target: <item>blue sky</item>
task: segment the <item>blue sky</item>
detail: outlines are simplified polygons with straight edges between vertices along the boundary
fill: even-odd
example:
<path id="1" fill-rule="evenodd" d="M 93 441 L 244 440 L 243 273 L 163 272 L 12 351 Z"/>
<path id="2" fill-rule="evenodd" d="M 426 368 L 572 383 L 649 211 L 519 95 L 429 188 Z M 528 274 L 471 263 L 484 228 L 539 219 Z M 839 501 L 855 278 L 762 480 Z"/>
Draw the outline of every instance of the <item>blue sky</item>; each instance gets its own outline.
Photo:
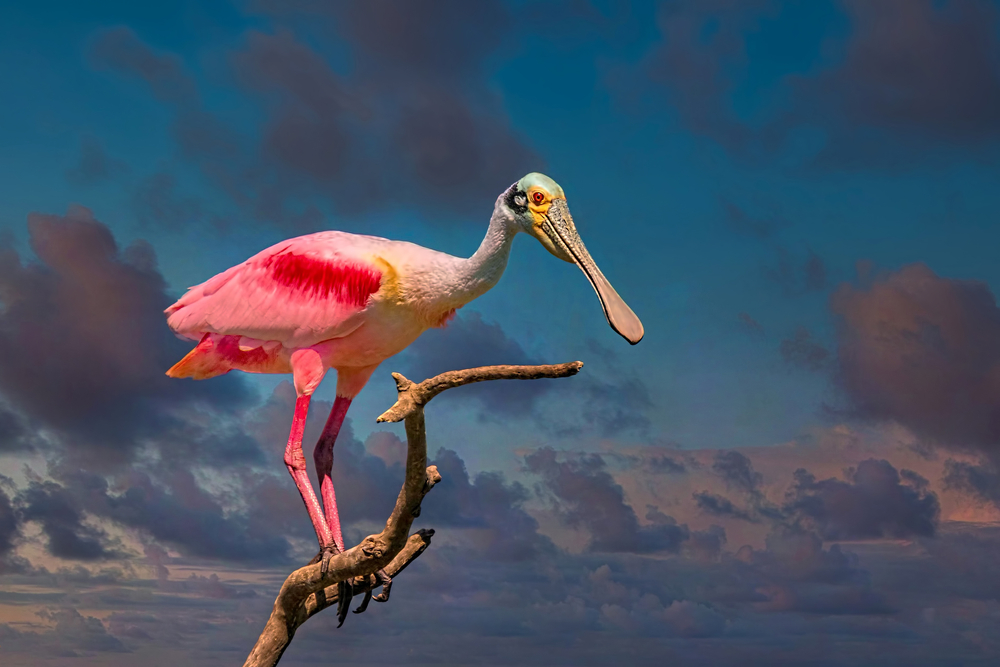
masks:
<path id="1" fill-rule="evenodd" d="M 912 582 L 879 578 L 891 562 L 924 567 L 965 539 L 990 554 L 1000 486 L 994 424 L 997 313 L 1000 103 L 997 7 L 995 2 L 613 2 L 550 0 L 466 4 L 441 0 L 403 11 L 389 3 L 5 3 L 0 28 L 0 224 L 4 231 L 2 378 L 7 444 L 0 447 L 10 528 L 6 550 L 10 585 L 46 587 L 39 569 L 119 567 L 121 591 L 157 585 L 164 602 L 181 567 L 238 579 L 240 550 L 195 544 L 110 509 L 130 488 L 159 489 L 183 526 L 184 492 L 203 494 L 202 521 L 259 521 L 274 534 L 232 534 L 273 546 L 274 557 L 253 563 L 269 573 L 232 584 L 268 598 L 286 560 L 307 550 L 307 531 L 280 527 L 279 509 L 253 508 L 237 489 L 264 479 L 298 523 L 305 520 L 279 460 L 290 412 L 283 377 L 229 377 L 200 386 L 153 377 L 185 349 L 157 327 L 156 310 L 192 286 L 284 238 L 327 228 L 380 235 L 468 256 L 483 237 L 495 197 L 528 171 L 543 171 L 561 184 L 591 255 L 645 325 L 646 339 L 631 348 L 608 327 L 592 289 L 576 267 L 557 261 L 530 238 L 518 238 L 504 279 L 443 331 L 432 331 L 380 369 L 349 414 L 359 470 L 392 469 L 391 447 L 403 430 L 373 423 L 394 398 L 390 370 L 415 376 L 480 363 L 585 361 L 581 377 L 533 388 L 472 388 L 438 399 L 428 419 L 432 447 L 452 451 L 469 475 L 469 494 L 501 472 L 509 503 L 538 524 L 531 536 L 570 558 L 590 592 L 553 588 L 529 605 L 580 605 L 579 641 L 637 641 L 638 656 L 696 655 L 682 628 L 694 623 L 700 648 L 720 660 L 756 632 L 776 648 L 798 633 L 886 650 L 898 640 L 931 656 L 967 650 L 968 665 L 994 656 L 995 643 L 973 644 L 925 619 L 930 608 L 969 609 L 970 628 L 995 617 L 996 599 L 961 597 L 974 565 L 946 561 L 955 586 L 915 593 Z M 164 638 L 122 629 L 117 610 L 61 600 L 29 623 L 7 606 L 12 660 L 77 615 L 100 618 L 107 645 L 142 656 Z M 778 581 L 783 545 L 800 540 L 823 563 L 850 551 L 842 584 L 873 604 L 797 604 L 810 580 Z M 601 525 L 571 518 L 609 490 L 652 549 L 599 549 Z M 466 523 L 441 514 L 453 540 L 425 576 L 481 558 Z M 891 508 L 875 530 L 853 515 L 833 520 L 840 496 L 872 492 Z M 705 577 L 731 577 L 768 600 L 721 596 L 682 587 Z M 483 619 L 465 630 L 470 643 L 513 621 L 493 603 L 466 601 Z M 741 488 L 726 475 L 726 451 L 740 454 L 762 480 Z M 453 622 L 455 599 L 423 584 L 436 624 Z M 107 499 L 84 501 L 70 466 L 109 484 Z M 466 497 L 484 513 L 467 521 L 501 531 L 508 515 Z M 704 562 L 693 545 L 714 526 L 728 536 Z M 552 654 L 580 665 L 570 620 Z M 468 586 L 498 595 L 498 575 L 466 571 Z M 634 587 L 644 567 L 657 571 L 656 605 Z M 567 495 L 560 473 L 597 486 L 585 499 Z M 667 540 L 653 508 L 690 533 L 676 544 Z M 605 600 L 593 585 L 606 575 L 628 592 Z M 423 630 L 399 609 L 391 619 L 416 638 Z M 147 579 L 157 550 L 172 578 Z M 73 650 L 103 665 L 106 656 L 82 640 Z M 553 449 L 563 470 L 531 456 Z M 364 506 L 355 533 L 379 513 Z M 664 477 L 660 454 L 681 466 Z M 823 519 L 808 508 L 830 502 Z M 332 380 L 316 396 L 332 400 Z M 348 641 L 330 632 L 315 642 Z M 240 642 L 219 628 L 218 642 Z"/>

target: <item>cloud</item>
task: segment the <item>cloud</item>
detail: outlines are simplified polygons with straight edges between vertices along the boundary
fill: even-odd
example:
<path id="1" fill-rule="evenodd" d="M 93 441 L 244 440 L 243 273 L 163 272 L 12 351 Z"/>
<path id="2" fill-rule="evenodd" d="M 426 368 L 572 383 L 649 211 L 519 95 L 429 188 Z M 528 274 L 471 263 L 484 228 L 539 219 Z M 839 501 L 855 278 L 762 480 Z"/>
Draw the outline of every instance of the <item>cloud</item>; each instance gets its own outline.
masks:
<path id="1" fill-rule="evenodd" d="M 942 278 L 922 264 L 913 264 L 883 275 L 864 286 L 841 285 L 831 299 L 831 311 L 839 318 L 837 360 L 839 381 L 857 416 L 877 420 L 894 420 L 923 437 L 946 446 L 975 448 L 995 453 L 1000 437 L 1000 387 L 994 378 L 1000 371 L 1000 313 L 993 295 L 986 283 Z"/>
<path id="2" fill-rule="evenodd" d="M 126 26 L 101 32 L 90 49 L 95 66 L 144 81 L 155 97 L 172 108 L 175 117 L 170 129 L 181 156 L 199 168 L 205 180 L 226 194 L 242 219 L 299 230 L 316 228 L 327 209 L 354 214 L 402 207 L 422 209 L 440 224 L 490 212 L 482 207 L 525 173 L 543 168 L 540 158 L 510 126 L 500 98 L 486 83 L 493 52 L 516 31 L 503 2 L 482 3 L 472 12 L 463 3 L 446 0 L 383 12 L 378 2 L 355 8 L 304 3 L 257 3 L 258 15 L 247 17 L 262 28 L 247 31 L 242 46 L 224 55 L 229 71 L 221 73 L 244 95 L 245 107 L 259 108 L 260 125 L 250 129 L 205 106 L 196 82 L 179 57 L 153 48 Z M 186 201 L 185 216 L 202 215 L 224 220 L 228 215 L 205 211 L 191 198 L 175 192 L 174 207 Z M 339 43 L 349 49 L 352 66 L 345 74 L 322 44 Z M 148 216 L 160 224 L 169 224 L 171 216 Z M 140 189 L 135 198 L 143 203 L 151 194 Z M 156 174 L 146 190 L 164 179 Z"/>
<path id="3" fill-rule="evenodd" d="M 567 380 L 502 381 L 479 383 L 464 387 L 449 400 L 475 402 L 480 420 L 503 421 L 515 418 L 533 419 L 540 428 L 563 435 L 576 434 L 586 431 L 612 436 L 631 430 L 641 432 L 649 427 L 649 418 L 645 415 L 653 406 L 649 388 L 638 375 L 631 374 L 618 362 L 614 351 L 590 341 L 588 345 L 593 352 L 594 361 L 587 364 L 585 371 L 573 377 L 573 393 L 555 409 L 542 399 Z M 467 311 L 458 315 L 443 329 L 428 330 L 401 354 L 400 360 L 404 375 L 417 381 L 451 370 L 498 364 L 541 364 L 547 361 L 531 355 L 497 323 L 485 321 L 477 311 Z"/>
<path id="4" fill-rule="evenodd" d="M 15 542 L 19 535 L 19 520 L 10 497 L 1 485 L 0 487 L 0 567 L 2 567 L 3 560 L 14 548 Z M 5 481 L 5 478 L 0 478 L 0 482 Z"/>
<path id="5" fill-rule="evenodd" d="M 527 353 L 517 341 L 507 335 L 499 324 L 485 321 L 479 312 L 469 311 L 460 313 L 443 329 L 428 330 L 403 352 L 404 375 L 418 382 L 446 371 L 500 364 L 538 364 L 544 362 Z M 499 381 L 474 384 L 460 389 L 461 397 L 455 396 L 456 400 L 475 400 L 485 416 L 503 420 L 516 415 L 530 415 L 533 411 L 536 400 L 551 389 L 553 380 L 534 380 L 529 382 L 513 381 Z"/>
<path id="6" fill-rule="evenodd" d="M 124 162 L 108 155 L 102 143 L 94 137 L 87 136 L 82 139 L 79 161 L 66 171 L 66 178 L 70 183 L 87 186 L 99 184 L 127 171 L 128 167 Z"/>
<path id="7" fill-rule="evenodd" d="M 530 561 L 555 551 L 549 539 L 538 532 L 538 522 L 522 507 L 529 496 L 528 490 L 519 483 L 506 481 L 503 475 L 493 472 L 482 472 L 470 477 L 461 458 L 453 451 L 441 448 L 435 456 L 434 461 L 442 475 L 442 480 L 424 502 L 423 515 L 430 524 L 469 529 L 468 541 L 479 558 L 502 561 Z"/>
<path id="8" fill-rule="evenodd" d="M 729 517 L 740 520 L 757 523 L 758 519 L 749 513 L 736 507 L 731 500 L 720 495 L 706 491 L 700 491 L 691 495 L 696 502 L 698 509 L 712 515 L 720 517 Z"/>
<path id="9" fill-rule="evenodd" d="M 49 553 L 60 558 L 85 561 L 110 559 L 122 556 L 117 541 L 111 539 L 103 529 L 84 523 L 84 516 L 75 498 L 63 487 L 53 482 L 34 481 L 17 496 L 21 519 L 25 522 L 38 521 L 48 540 L 47 547 Z"/>
<path id="10" fill-rule="evenodd" d="M 763 519 L 781 522 L 783 513 L 772 503 L 768 501 L 761 489 L 763 482 L 763 475 L 754 469 L 752 462 L 747 456 L 736 450 L 722 450 L 715 454 L 711 469 L 725 484 L 727 490 L 740 492 L 744 497 L 745 508 L 740 508 L 731 500 L 719 494 L 708 491 L 697 491 L 692 494 L 696 507 L 702 512 L 718 517 L 726 517 L 751 523 L 761 523 Z"/>
<path id="11" fill-rule="evenodd" d="M 32 213 L 28 221 L 29 242 L 38 262 L 23 262 L 13 248 L 0 249 L 0 344 L 6 352 L 0 354 L 0 389 L 8 404 L 36 427 L 50 431 L 65 442 L 64 454 L 80 460 L 114 466 L 125 466 L 149 440 L 178 444 L 174 454 L 192 453 L 193 445 L 218 440 L 223 430 L 208 428 L 192 433 L 191 413 L 227 412 L 246 404 L 250 394 L 236 377 L 212 383 L 180 383 L 165 377 L 164 370 L 187 352 L 187 346 L 174 338 L 163 324 L 162 310 L 171 302 L 150 245 L 140 240 L 121 251 L 107 228 L 85 208 L 75 207 L 64 216 Z"/>
<path id="12" fill-rule="evenodd" d="M 101 620 L 92 616 L 84 616 L 73 607 L 40 611 L 37 615 L 52 624 L 52 628 L 41 633 L 21 632 L 8 625 L 0 625 L 0 636 L 4 641 L 5 648 L 15 653 L 36 653 L 41 650 L 42 655 L 64 658 L 80 658 L 96 653 L 124 653 L 129 651 L 119 638 L 109 633 Z"/>
<path id="13" fill-rule="evenodd" d="M 996 9 L 991 3 L 977 3 L 894 0 L 876 3 L 844 0 L 837 6 L 850 29 L 839 31 L 835 20 L 826 20 L 816 40 L 824 40 L 821 63 L 812 71 L 802 74 L 800 61 L 776 59 L 765 72 L 753 66 L 750 56 L 752 39 L 787 41 L 789 30 L 802 31 L 802 24 L 783 17 L 779 4 L 767 1 L 744 3 L 720 1 L 667 3 L 658 8 L 656 22 L 663 39 L 645 58 L 644 74 L 664 87 L 668 102 L 689 129 L 718 143 L 737 156 L 751 158 L 778 153 L 798 143 L 804 134 L 816 135 L 819 148 L 793 163 L 819 168 L 846 168 L 903 166 L 917 158 L 940 155 L 943 149 L 955 146 L 975 150 L 1000 138 L 1000 87 L 996 68 L 1000 60 Z M 747 102 L 750 81 L 756 94 Z"/>
<path id="14" fill-rule="evenodd" d="M 764 17 L 773 12 L 773 3 L 765 1 L 736 3 L 729 0 L 713 0 L 709 2 L 685 2 L 665 4 L 657 8 L 656 23 L 662 36 L 662 42 L 647 56 L 646 73 L 653 81 L 666 85 L 669 103 L 687 126 L 696 134 L 710 137 L 735 151 L 745 151 L 754 139 L 753 131 L 738 118 L 729 101 L 737 85 L 733 72 L 744 73 L 747 64 L 745 33 L 755 28 Z"/>
<path id="15" fill-rule="evenodd" d="M 842 550 L 836 543 L 828 549 L 823 548 L 821 539 L 813 533 L 783 529 L 768 536 L 765 551 L 742 547 L 735 555 L 736 560 L 749 566 L 742 574 L 748 582 L 756 580 L 756 587 L 766 598 L 758 603 L 759 608 L 772 612 L 785 612 L 792 611 L 827 614 L 889 614 L 894 610 L 879 593 L 873 589 L 869 573 L 858 566 L 858 556 Z"/>
<path id="16" fill-rule="evenodd" d="M 105 30 L 98 35 L 91 45 L 90 57 L 95 66 L 109 69 L 140 78 L 149 84 L 155 95 L 162 100 L 172 102 L 185 102 L 197 97 L 197 90 L 194 82 L 184 69 L 184 65 L 180 58 L 175 55 L 157 52 L 139 38 L 133 30 L 125 26 L 119 26 Z"/>
<path id="17" fill-rule="evenodd" d="M 945 463 L 945 471 L 944 480 L 946 488 L 959 490 L 980 499 L 994 504 L 1000 507 L 1000 471 L 997 466 L 995 456 L 977 463 L 948 459 Z"/>
<path id="18" fill-rule="evenodd" d="M 712 465 L 712 470 L 724 480 L 728 488 L 733 488 L 746 492 L 754 492 L 762 482 L 762 475 L 755 471 L 749 458 L 736 450 L 725 450 L 716 454 L 715 459 Z"/>
<path id="19" fill-rule="evenodd" d="M 793 485 L 786 494 L 785 510 L 815 530 L 825 540 L 837 540 L 930 537 L 934 536 L 940 510 L 937 495 L 927 489 L 927 481 L 910 471 L 899 472 L 886 460 L 867 459 L 846 472 L 847 480 L 828 479 L 817 481 L 814 475 L 801 468 L 795 472 Z"/>
<path id="20" fill-rule="evenodd" d="M 816 372 L 823 369 L 830 355 L 829 351 L 822 345 L 813 339 L 807 328 L 799 326 L 792 338 L 782 340 L 779 346 L 779 350 L 784 361 L 790 365 L 804 370 Z"/>
<path id="21" fill-rule="evenodd" d="M 971 148 L 1000 138 L 1000 78 L 996 72 L 1000 59 L 996 8 L 988 3 L 941 2 L 896 0 L 874 3 L 846 0 L 842 3 L 854 27 L 840 62 L 814 77 L 792 77 L 791 90 L 799 99 L 791 114 L 799 123 L 821 122 L 830 135 L 820 160 L 833 166 L 848 167 L 880 160 L 871 140 L 874 132 L 889 141 L 880 141 L 878 152 L 895 152 L 895 157 L 920 152 L 939 144 L 953 144 Z"/>
<path id="22" fill-rule="evenodd" d="M 691 533 L 686 525 L 677 525 L 673 518 L 653 508 L 646 517 L 653 522 L 648 525 L 640 525 L 634 510 L 625 500 L 623 489 L 611 476 L 602 457 L 596 454 L 584 454 L 560 461 L 552 448 L 544 448 L 525 456 L 526 471 L 541 476 L 543 483 L 542 490 L 551 496 L 562 519 L 568 526 L 584 528 L 590 535 L 589 550 L 597 552 L 628 552 L 632 553 L 677 552 Z"/>

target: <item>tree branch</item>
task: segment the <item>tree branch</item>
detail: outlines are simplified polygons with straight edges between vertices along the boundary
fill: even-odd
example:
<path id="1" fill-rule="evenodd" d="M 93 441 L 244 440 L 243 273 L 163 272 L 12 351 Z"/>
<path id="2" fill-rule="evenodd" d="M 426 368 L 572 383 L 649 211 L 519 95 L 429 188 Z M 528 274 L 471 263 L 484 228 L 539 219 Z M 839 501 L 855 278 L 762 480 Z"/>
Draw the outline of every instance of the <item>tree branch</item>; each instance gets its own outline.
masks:
<path id="1" fill-rule="evenodd" d="M 382 568 L 391 578 L 399 573 L 429 546 L 434 530 L 422 530 L 408 537 L 408 533 L 414 519 L 419 516 L 422 499 L 441 478 L 435 466 L 426 467 L 426 436 L 423 408 L 430 400 L 447 389 L 475 382 L 503 379 L 559 378 L 575 375 L 584 364 L 577 362 L 555 365 L 529 366 L 501 365 L 447 372 L 415 384 L 398 373 L 393 373 L 398 392 L 397 402 L 378 418 L 378 422 L 405 420 L 408 449 L 404 481 L 394 508 L 381 534 L 368 536 L 359 544 L 331 558 L 326 576 L 321 574 L 319 562 L 313 562 L 291 573 L 282 585 L 266 624 L 243 667 L 272 667 L 277 664 L 301 624 L 324 609 L 338 602 L 337 583 L 351 577 L 355 592 L 366 592 L 377 586 L 373 574 Z"/>

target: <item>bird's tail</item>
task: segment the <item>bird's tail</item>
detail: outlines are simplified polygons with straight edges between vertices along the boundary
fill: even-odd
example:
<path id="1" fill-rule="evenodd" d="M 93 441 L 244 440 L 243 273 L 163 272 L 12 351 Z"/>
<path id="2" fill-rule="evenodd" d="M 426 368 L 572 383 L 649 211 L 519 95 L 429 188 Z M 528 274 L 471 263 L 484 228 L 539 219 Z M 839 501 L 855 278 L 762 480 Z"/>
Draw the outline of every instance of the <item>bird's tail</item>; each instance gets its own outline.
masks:
<path id="1" fill-rule="evenodd" d="M 227 373 L 231 368 L 215 351 L 216 346 L 211 333 L 206 333 L 198 345 L 167 371 L 166 375 L 173 378 L 190 378 L 198 380 L 211 378 Z"/>

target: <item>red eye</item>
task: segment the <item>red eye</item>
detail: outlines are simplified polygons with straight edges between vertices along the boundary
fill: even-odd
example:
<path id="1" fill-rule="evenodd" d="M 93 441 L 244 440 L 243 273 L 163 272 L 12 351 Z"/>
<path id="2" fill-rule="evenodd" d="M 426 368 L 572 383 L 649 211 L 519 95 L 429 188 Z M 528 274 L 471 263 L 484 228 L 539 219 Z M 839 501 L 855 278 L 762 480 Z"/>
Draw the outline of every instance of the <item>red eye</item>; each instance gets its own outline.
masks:
<path id="1" fill-rule="evenodd" d="M 532 201 L 537 205 L 541 205 L 544 201 L 545 198 L 543 193 L 539 192 L 540 191 L 535 191 L 532 195 Z"/>

